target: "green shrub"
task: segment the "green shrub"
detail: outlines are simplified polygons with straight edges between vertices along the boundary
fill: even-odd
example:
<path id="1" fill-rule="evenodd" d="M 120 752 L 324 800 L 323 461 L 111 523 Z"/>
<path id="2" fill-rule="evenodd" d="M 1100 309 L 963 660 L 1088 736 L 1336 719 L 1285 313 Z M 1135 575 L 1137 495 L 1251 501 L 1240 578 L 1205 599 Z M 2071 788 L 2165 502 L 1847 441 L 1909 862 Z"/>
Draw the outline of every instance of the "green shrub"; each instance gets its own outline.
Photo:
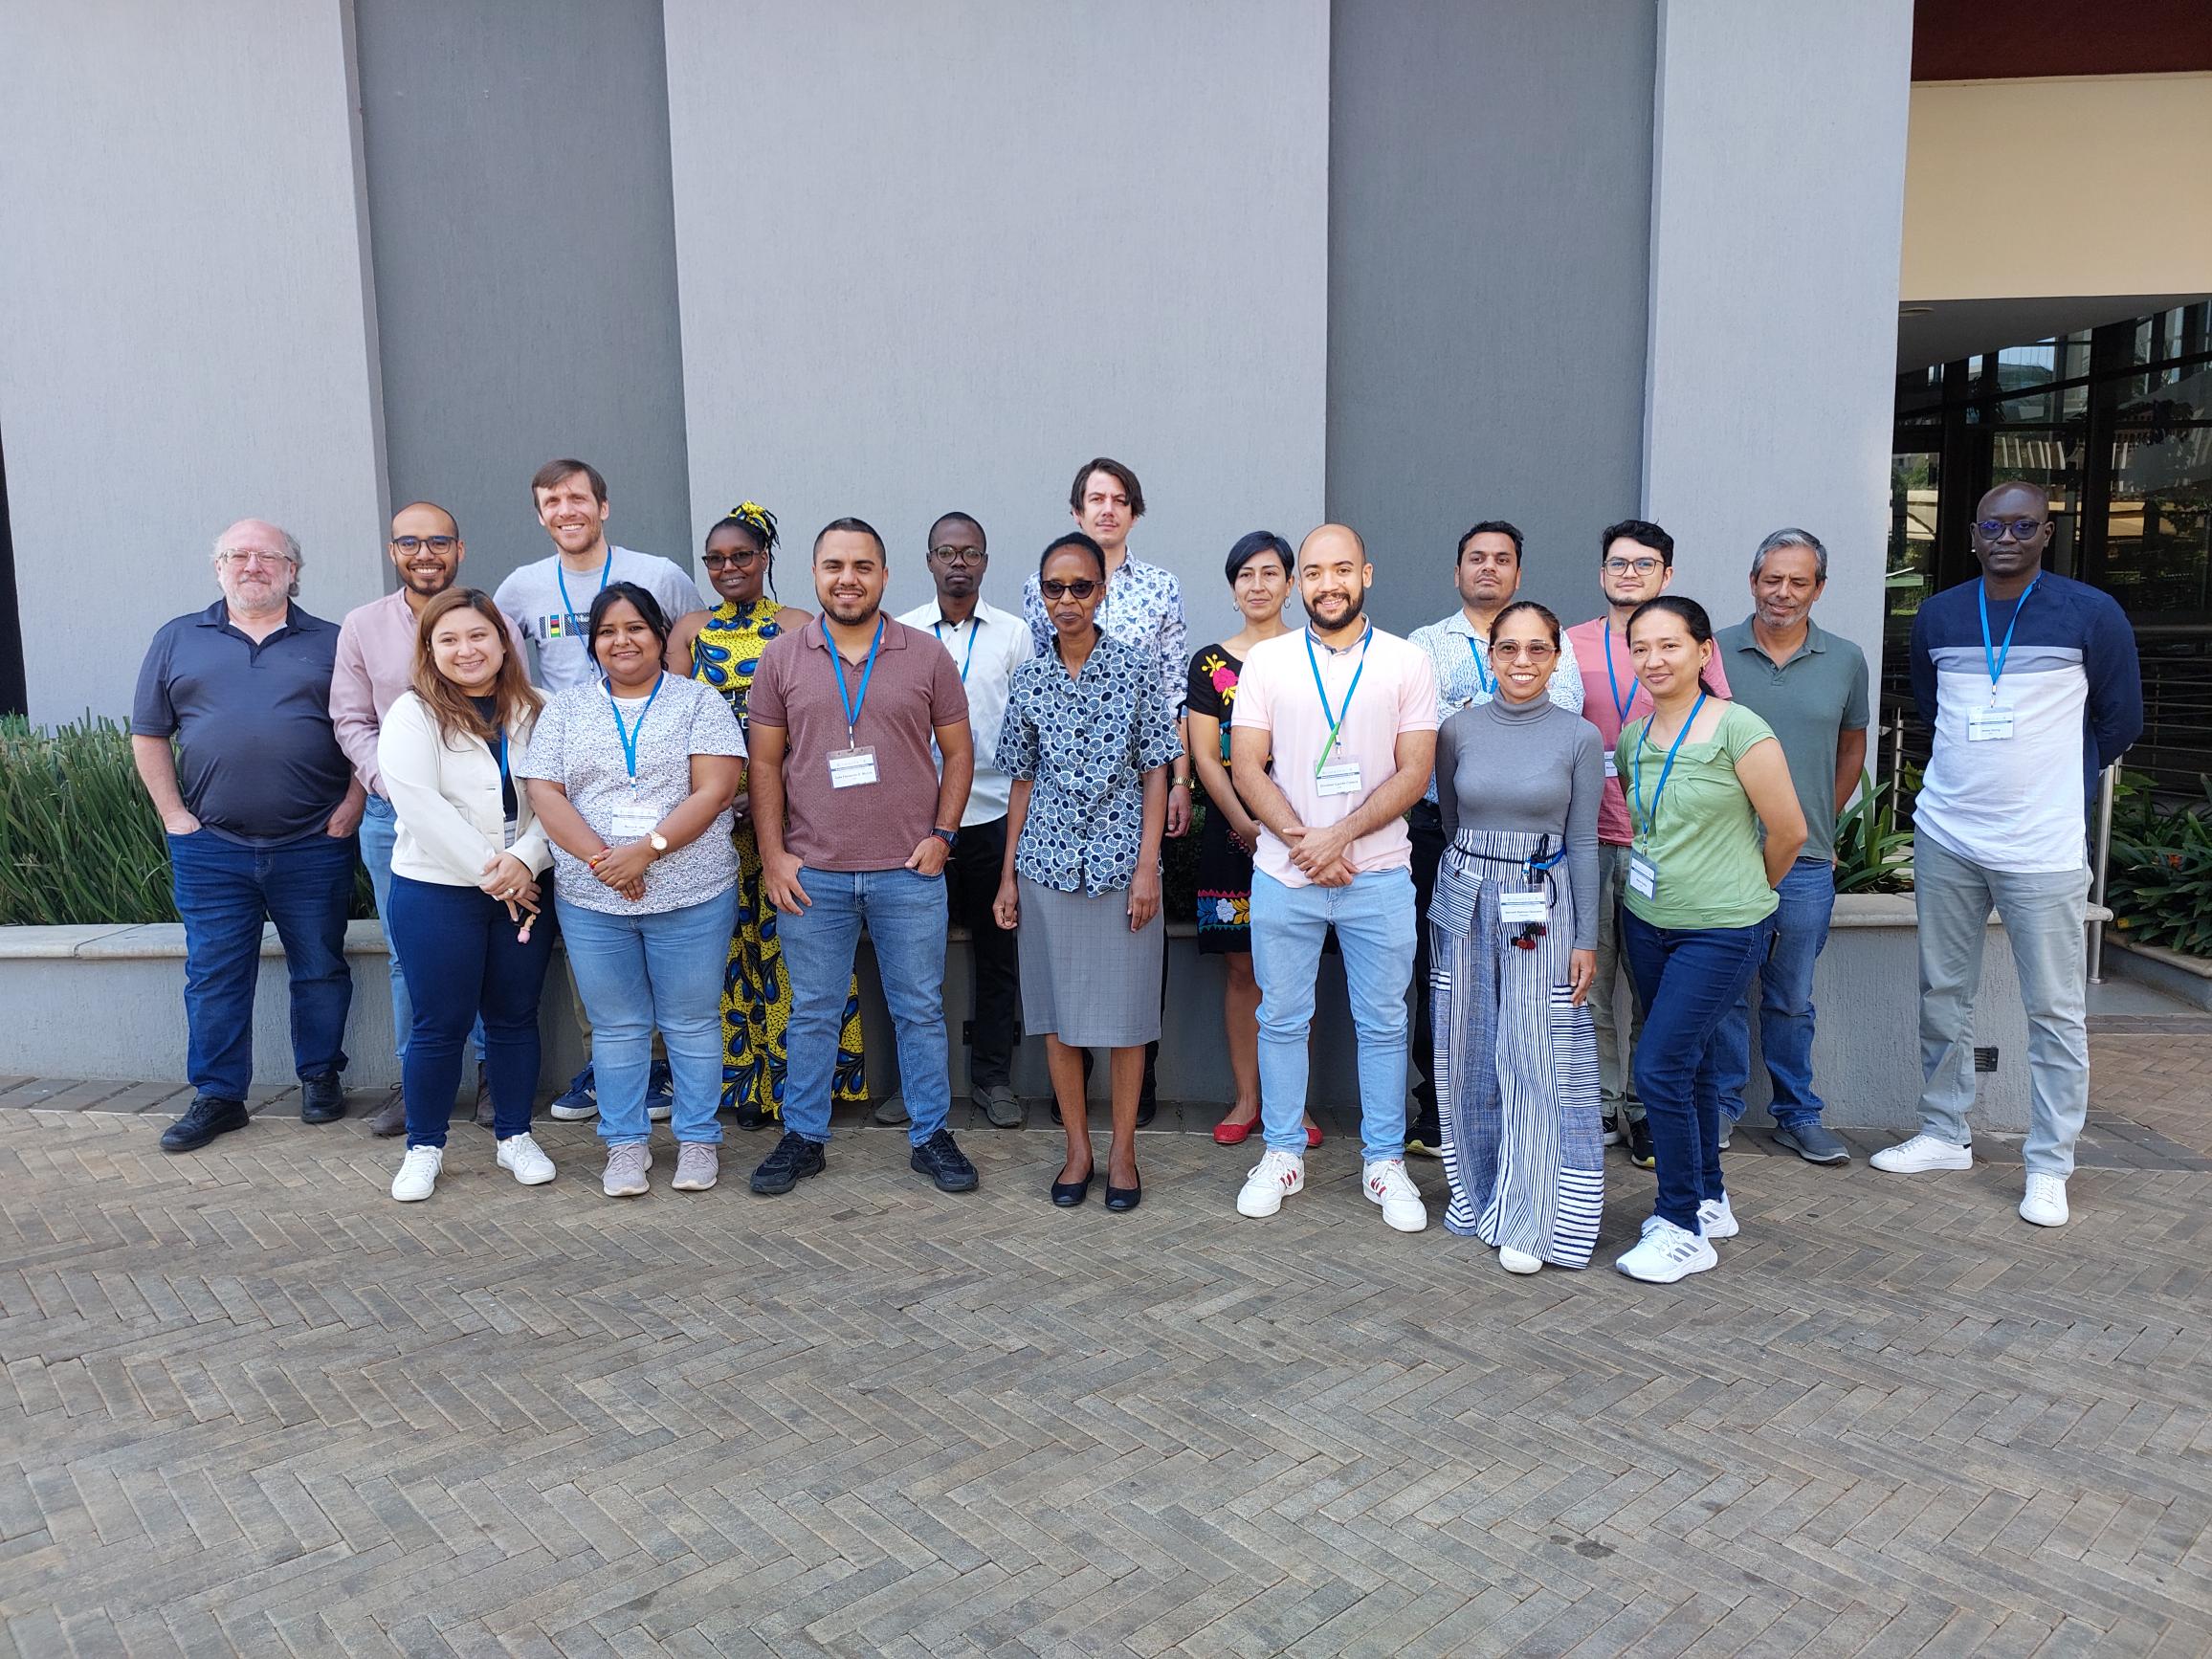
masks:
<path id="1" fill-rule="evenodd" d="M 1908 766 L 1904 780 L 1893 778 L 1877 785 L 1870 772 L 1862 771 L 1862 791 L 1838 817 L 1835 835 L 1836 870 L 1835 881 L 1837 893 L 1891 893 L 1909 890 L 1912 884 L 1913 830 L 1902 819 L 1898 807 L 1903 796 L 1917 793 L 1918 772 Z"/>
<path id="2" fill-rule="evenodd" d="M 2212 956 L 2212 778 L 2202 778 L 2204 802 L 2184 807 L 2161 808 L 2147 785 L 2124 777 L 2115 803 L 2106 900 L 2114 913 L 2114 927 L 2126 940 L 2156 945 L 2195 956 Z"/>
<path id="3" fill-rule="evenodd" d="M 49 731 L 33 728 L 20 717 L 0 718 L 0 925 L 127 924 L 175 922 L 166 841 L 162 825 L 138 778 L 125 727 L 104 718 L 71 723 Z M 357 867 L 353 916 L 374 915 L 365 870 Z"/>

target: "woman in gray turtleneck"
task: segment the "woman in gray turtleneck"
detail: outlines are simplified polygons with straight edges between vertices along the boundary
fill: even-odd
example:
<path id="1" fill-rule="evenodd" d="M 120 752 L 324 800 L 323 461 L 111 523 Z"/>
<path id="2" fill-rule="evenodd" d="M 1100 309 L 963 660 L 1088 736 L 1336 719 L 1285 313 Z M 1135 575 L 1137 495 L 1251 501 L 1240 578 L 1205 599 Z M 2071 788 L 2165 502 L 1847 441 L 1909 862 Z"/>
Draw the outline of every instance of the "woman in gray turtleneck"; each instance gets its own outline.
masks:
<path id="1" fill-rule="evenodd" d="M 1436 782 L 1448 846 L 1429 914 L 1437 1089 L 1450 1199 L 1445 1226 L 1495 1246 L 1505 1271 L 1531 1274 L 1546 1262 L 1573 1269 L 1588 1265 L 1604 1204 L 1599 1083 L 1586 997 L 1595 974 L 1598 877 L 1597 815 L 1604 776 L 1602 740 L 1592 724 L 1549 701 L 1546 691 L 1559 653 L 1560 625 L 1549 608 L 1524 600 L 1508 606 L 1492 624 L 1490 650 L 1497 694 L 1450 717 L 1438 732 Z"/>

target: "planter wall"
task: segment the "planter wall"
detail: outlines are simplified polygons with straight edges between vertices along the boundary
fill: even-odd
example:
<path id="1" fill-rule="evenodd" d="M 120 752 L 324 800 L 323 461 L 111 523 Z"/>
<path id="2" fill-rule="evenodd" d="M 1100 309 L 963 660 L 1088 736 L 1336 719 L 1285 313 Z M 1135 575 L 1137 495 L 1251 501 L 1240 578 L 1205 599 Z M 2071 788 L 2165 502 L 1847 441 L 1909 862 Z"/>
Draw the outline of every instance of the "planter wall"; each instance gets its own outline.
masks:
<path id="1" fill-rule="evenodd" d="M 185 1061 L 182 928 L 173 926 L 0 928 L 0 1003 L 12 1016 L 0 1028 L 0 1073 L 160 1080 L 182 1077 Z M 1919 1083 L 1915 932 L 1910 896 L 1852 896 L 1840 899 L 1817 981 L 1816 1078 L 1836 1126 L 1913 1129 Z M 1171 926 L 1160 1089 L 1162 1099 L 1226 1103 L 1234 1091 L 1221 1027 L 1222 962 L 1198 954 L 1188 926 Z M 1978 1004 L 1978 1044 L 1996 1050 L 1996 1070 L 1981 1076 L 1978 1122 L 1993 1131 L 2019 1132 L 2027 1126 L 2025 1028 L 2008 948 L 1993 923 Z M 356 987 L 347 1036 L 349 1085 L 364 1089 L 396 1082 L 382 933 L 374 922 L 356 922 L 347 937 Z M 1357 1046 L 1345 1001 L 1340 958 L 1323 957 L 1313 1053 L 1315 1102 L 1350 1106 L 1357 1101 Z M 292 1081 L 283 962 L 273 933 L 266 939 L 255 1013 L 256 1081 L 278 1086 Z M 547 1047 L 542 1087 L 552 1090 L 582 1063 L 564 966 L 555 963 L 541 1016 Z M 862 946 L 860 976 L 872 1090 L 881 1095 L 897 1086 L 895 1045 L 869 951 Z M 964 936 L 957 932 L 947 963 L 946 997 L 957 1098 L 965 1093 L 963 1034 L 970 994 Z M 1015 1087 L 1027 1096 L 1048 1093 L 1042 1039 L 1029 1038 L 1017 1055 Z M 1756 1022 L 1750 1122 L 1765 1123 L 1766 1079 L 1756 1051 Z M 1093 1086 L 1103 1095 L 1106 1068 L 1098 1067 Z"/>
<path id="2" fill-rule="evenodd" d="M 2108 927 L 2104 940 L 2104 968 L 2108 975 L 2143 984 L 2198 1007 L 2212 1010 L 2212 959 L 2194 957 L 2161 947 L 2129 941 Z"/>

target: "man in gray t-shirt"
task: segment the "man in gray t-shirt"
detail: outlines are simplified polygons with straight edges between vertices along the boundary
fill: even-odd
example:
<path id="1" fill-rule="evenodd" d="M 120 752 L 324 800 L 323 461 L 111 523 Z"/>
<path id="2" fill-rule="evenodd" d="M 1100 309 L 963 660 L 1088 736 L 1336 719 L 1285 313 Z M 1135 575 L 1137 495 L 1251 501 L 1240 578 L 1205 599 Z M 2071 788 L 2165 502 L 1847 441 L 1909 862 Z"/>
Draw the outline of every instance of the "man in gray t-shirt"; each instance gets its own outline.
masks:
<path id="1" fill-rule="evenodd" d="M 545 464 L 532 479 L 532 496 L 539 519 L 554 542 L 557 553 L 513 571 L 498 587 L 494 602 L 537 649 L 539 684 L 556 693 L 595 677 L 595 670 L 582 635 L 592 602 L 608 582 L 630 582 L 653 594 L 674 630 L 710 608 L 694 579 L 670 560 L 610 545 L 603 529 L 610 511 L 604 477 L 588 463 L 564 457 Z"/>
<path id="2" fill-rule="evenodd" d="M 1812 1086 L 1813 983 L 1817 960 L 1825 942 L 1834 898 L 1833 847 L 1835 819 L 1859 785 L 1869 720 L 1869 669 L 1859 646 L 1817 628 L 1809 612 L 1825 588 L 1828 560 L 1825 547 L 1809 531 L 1779 529 L 1762 542 L 1750 567 L 1755 610 L 1742 624 L 1715 632 L 1714 643 L 1734 698 L 1767 721 L 1781 742 L 1804 816 L 1808 839 L 1778 888 L 1775 944 L 1757 981 L 1762 1055 L 1771 1082 L 1776 1142 L 1813 1163 L 1837 1165 L 1850 1161 L 1846 1144 L 1820 1121 L 1824 1104 Z M 1749 994 L 1716 1031 L 1723 1109 L 1735 1119 L 1743 1113 L 1742 1089 L 1749 1076 Z"/>

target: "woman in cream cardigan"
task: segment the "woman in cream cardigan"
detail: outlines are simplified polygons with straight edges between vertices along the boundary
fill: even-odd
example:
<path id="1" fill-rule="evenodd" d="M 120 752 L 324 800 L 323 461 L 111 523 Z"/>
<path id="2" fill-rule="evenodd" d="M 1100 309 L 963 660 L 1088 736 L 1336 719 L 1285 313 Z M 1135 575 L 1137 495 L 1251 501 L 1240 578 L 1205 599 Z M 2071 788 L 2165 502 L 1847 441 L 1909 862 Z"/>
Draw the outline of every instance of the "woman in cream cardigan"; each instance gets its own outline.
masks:
<path id="1" fill-rule="evenodd" d="M 402 1065 L 408 1145 L 390 1192 L 396 1201 L 429 1199 L 440 1171 L 468 1034 L 480 1016 L 499 1164 L 526 1186 L 552 1182 L 556 1168 L 528 1131 L 541 1057 L 537 1008 L 552 945 L 550 918 L 541 918 L 541 877 L 551 864 L 551 852 L 516 774 L 542 702 L 509 648 L 506 624 L 491 599 L 480 590 L 453 587 L 431 600 L 421 611 L 413 686 L 391 705 L 381 723 L 377 759 L 398 821 L 387 926 L 398 946 L 414 1012 Z"/>

